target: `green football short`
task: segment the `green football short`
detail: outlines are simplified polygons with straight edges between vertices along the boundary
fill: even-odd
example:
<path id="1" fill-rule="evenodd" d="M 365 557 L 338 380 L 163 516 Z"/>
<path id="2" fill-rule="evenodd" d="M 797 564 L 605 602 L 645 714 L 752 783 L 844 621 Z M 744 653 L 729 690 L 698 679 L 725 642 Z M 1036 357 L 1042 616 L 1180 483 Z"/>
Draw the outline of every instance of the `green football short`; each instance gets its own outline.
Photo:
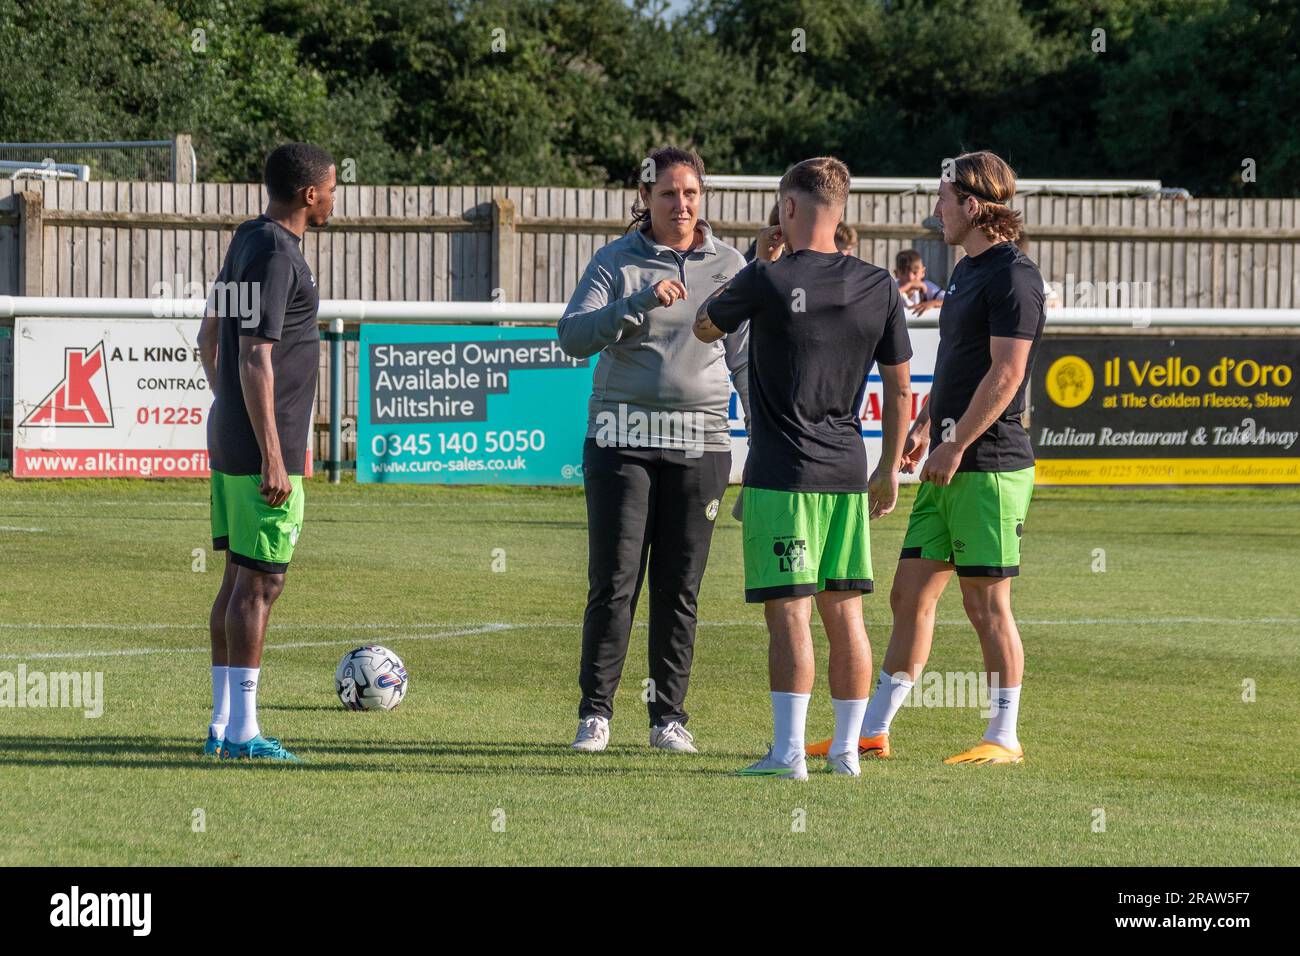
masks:
<path id="1" fill-rule="evenodd" d="M 1034 467 L 1008 472 L 957 472 L 948 486 L 938 487 L 927 481 L 920 485 L 911 514 L 900 558 L 918 558 L 953 563 L 959 576 L 1011 577 L 1019 574 L 1021 540 L 1034 482 Z"/>
<path id="2" fill-rule="evenodd" d="M 746 602 L 758 603 L 775 598 L 812 595 L 823 590 L 873 591 L 866 493 L 788 492 L 744 487 L 743 492 L 743 531 Z"/>
<path id="3" fill-rule="evenodd" d="M 284 573 L 288 567 L 301 532 L 305 497 L 301 476 L 289 476 L 292 490 L 288 499 L 278 507 L 270 507 L 260 493 L 261 475 L 229 475 L 212 469 L 211 476 L 211 525 L 214 550 L 227 550 L 230 562 L 266 573 Z"/>

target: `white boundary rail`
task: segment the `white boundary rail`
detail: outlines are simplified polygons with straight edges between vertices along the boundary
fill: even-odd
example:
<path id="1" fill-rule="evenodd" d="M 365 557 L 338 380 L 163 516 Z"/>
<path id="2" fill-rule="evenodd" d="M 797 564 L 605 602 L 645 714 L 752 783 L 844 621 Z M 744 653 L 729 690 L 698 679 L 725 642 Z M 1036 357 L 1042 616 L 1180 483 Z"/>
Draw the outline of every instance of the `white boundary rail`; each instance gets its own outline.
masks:
<path id="1" fill-rule="evenodd" d="M 346 322 L 389 322 L 494 324 L 500 322 L 552 325 L 563 315 L 563 303 L 534 303 L 377 301 L 338 299 L 321 301 L 318 319 L 323 323 L 338 320 Z M 1284 309 L 1242 308 L 1066 308 L 1047 309 L 1048 325 L 1149 328 L 1154 327 L 1300 327 L 1300 308 Z M 19 317 L 150 318 L 202 317 L 206 302 L 201 299 L 51 297 L 0 296 L 0 319 Z M 938 327 L 938 311 L 908 320 L 910 327 Z"/>

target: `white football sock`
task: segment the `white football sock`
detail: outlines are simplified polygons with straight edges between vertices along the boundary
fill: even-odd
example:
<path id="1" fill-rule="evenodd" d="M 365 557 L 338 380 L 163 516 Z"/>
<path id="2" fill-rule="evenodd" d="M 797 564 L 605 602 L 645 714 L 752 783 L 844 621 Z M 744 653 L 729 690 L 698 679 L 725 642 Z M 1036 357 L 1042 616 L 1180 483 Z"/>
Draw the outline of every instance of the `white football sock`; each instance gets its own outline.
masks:
<path id="1" fill-rule="evenodd" d="M 230 692 L 230 717 L 226 732 L 226 740 L 233 743 L 245 743 L 260 734 L 257 718 L 256 697 L 259 680 L 260 668 L 249 668 L 232 666 L 227 669 Z"/>
<path id="2" fill-rule="evenodd" d="M 792 766 L 804 752 L 806 717 L 811 694 L 803 694 L 771 691 L 774 729 L 773 740 L 773 757 Z"/>
<path id="3" fill-rule="evenodd" d="M 872 737 L 887 733 L 894 717 L 910 693 L 915 683 L 902 670 L 892 677 L 882 668 L 875 691 L 871 697 L 862 724 L 861 737 Z"/>
<path id="4" fill-rule="evenodd" d="M 848 753 L 856 755 L 858 751 L 858 737 L 868 705 L 868 698 L 843 700 L 832 698 L 835 721 L 834 733 L 828 754 L 832 756 Z"/>
<path id="5" fill-rule="evenodd" d="M 230 695 L 228 677 L 228 666 L 212 665 L 211 670 L 212 696 L 213 702 L 209 731 L 216 739 L 222 739 L 229 721 L 230 707 Z"/>
<path id="6" fill-rule="evenodd" d="M 1021 685 L 1013 687 L 991 688 L 994 698 L 990 703 L 994 706 L 995 710 L 983 739 L 987 741 L 999 744 L 1011 750 L 1019 749 L 1017 730 L 1018 713 Z"/>

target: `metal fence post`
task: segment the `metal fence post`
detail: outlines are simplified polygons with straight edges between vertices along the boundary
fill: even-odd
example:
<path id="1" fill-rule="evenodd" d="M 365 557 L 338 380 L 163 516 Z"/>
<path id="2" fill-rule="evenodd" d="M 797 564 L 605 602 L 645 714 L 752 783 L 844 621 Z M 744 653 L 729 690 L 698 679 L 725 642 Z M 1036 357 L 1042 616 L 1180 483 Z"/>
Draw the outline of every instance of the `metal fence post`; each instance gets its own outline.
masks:
<path id="1" fill-rule="evenodd" d="M 342 458 L 342 441 L 341 426 L 344 383 L 344 347 L 343 342 L 344 322 L 340 317 L 331 320 L 329 336 L 330 372 L 329 452 L 328 470 L 330 483 L 338 484 L 341 480 Z"/>

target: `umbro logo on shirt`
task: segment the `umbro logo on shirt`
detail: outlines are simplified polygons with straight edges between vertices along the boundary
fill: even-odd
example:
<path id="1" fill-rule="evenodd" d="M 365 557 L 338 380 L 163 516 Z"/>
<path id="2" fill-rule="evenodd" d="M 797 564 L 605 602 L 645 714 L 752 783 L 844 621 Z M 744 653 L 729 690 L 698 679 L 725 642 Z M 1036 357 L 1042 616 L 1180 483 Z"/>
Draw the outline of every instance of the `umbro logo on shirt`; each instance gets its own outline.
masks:
<path id="1" fill-rule="evenodd" d="M 729 278 L 727 275 L 720 273 L 711 276 L 711 278 L 716 281 L 725 281 Z"/>

